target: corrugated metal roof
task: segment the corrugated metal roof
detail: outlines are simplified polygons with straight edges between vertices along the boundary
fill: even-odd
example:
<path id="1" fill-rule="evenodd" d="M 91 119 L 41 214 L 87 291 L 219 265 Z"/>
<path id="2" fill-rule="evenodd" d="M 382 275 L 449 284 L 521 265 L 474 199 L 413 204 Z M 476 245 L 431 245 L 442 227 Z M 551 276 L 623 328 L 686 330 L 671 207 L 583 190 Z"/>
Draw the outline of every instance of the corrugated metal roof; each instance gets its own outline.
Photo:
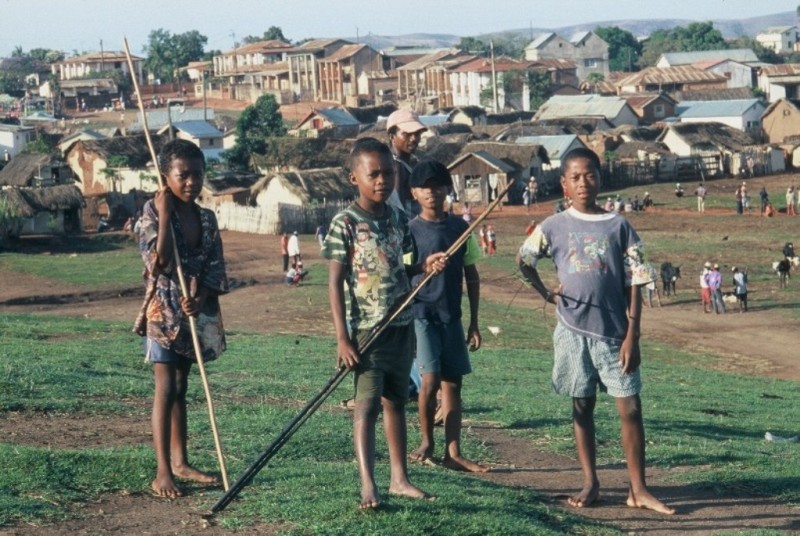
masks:
<path id="1" fill-rule="evenodd" d="M 326 57 L 319 60 L 321 62 L 338 62 L 349 58 L 357 54 L 361 49 L 370 48 L 364 44 L 353 44 L 351 45 L 345 45 L 329 56 Z M 375 52 L 376 56 L 377 52 Z"/>
<path id="2" fill-rule="evenodd" d="M 574 33 L 570 38 L 569 41 L 576 46 L 580 43 L 587 37 L 590 35 L 591 31 L 582 31 Z"/>
<path id="3" fill-rule="evenodd" d="M 726 50 L 692 51 L 693 52 L 671 52 L 663 53 L 657 64 L 664 60 L 668 62 L 670 66 L 690 65 L 698 62 L 717 59 L 729 59 L 745 63 L 760 61 L 752 49 L 728 49 Z"/>
<path id="4" fill-rule="evenodd" d="M 542 46 L 550 39 L 557 35 L 552 32 L 546 32 L 548 33 L 541 34 L 534 39 L 530 44 L 525 47 L 527 49 L 533 49 L 538 48 Z"/>
<path id="5" fill-rule="evenodd" d="M 214 119 L 214 111 L 211 107 L 204 111 L 202 108 L 170 107 L 171 121 L 173 124 L 186 121 L 202 121 Z M 149 130 L 159 130 L 168 124 L 167 110 L 147 111 L 147 119 Z M 141 132 L 143 129 L 141 118 L 141 112 L 137 116 L 137 122 L 130 125 L 127 130 L 131 132 Z"/>
<path id="6" fill-rule="evenodd" d="M 194 137 L 203 138 L 221 138 L 223 134 L 221 131 L 206 121 L 200 120 L 191 120 L 187 121 L 174 122 L 173 127 L 182 131 Z"/>
<path id="7" fill-rule="evenodd" d="M 800 74 L 800 64 L 796 63 L 790 64 L 778 64 L 768 65 L 761 68 L 760 73 L 767 76 L 772 77 L 794 76 Z"/>
<path id="8" fill-rule="evenodd" d="M 465 160 L 471 155 L 483 161 L 487 164 L 504 173 L 510 173 L 516 170 L 515 168 L 502 160 L 486 151 L 478 150 L 464 155 L 452 163 L 448 166 L 451 168 L 459 164 Z"/>
<path id="9" fill-rule="evenodd" d="M 689 65 L 683 65 L 681 66 L 660 68 L 658 67 L 651 67 L 625 77 L 617 81 L 615 85 L 618 87 L 652 85 L 668 85 L 686 83 L 709 82 L 724 82 L 728 79 L 723 75 L 708 71 Z"/>
<path id="10" fill-rule="evenodd" d="M 517 138 L 514 143 L 525 145 L 541 145 L 546 151 L 551 160 L 557 160 L 561 158 L 569 148 L 577 139 L 577 135 L 555 135 L 553 136 L 526 136 Z"/>
<path id="11" fill-rule="evenodd" d="M 341 126 L 354 125 L 360 125 L 358 120 L 344 108 L 332 107 L 331 108 L 317 109 L 316 113 L 322 116 L 335 125 Z"/>
<path id="12" fill-rule="evenodd" d="M 600 116 L 608 118 L 615 118 L 626 105 L 626 101 L 622 98 L 587 94 L 588 95 L 557 95 L 552 97 L 544 104 L 540 108 L 535 117 L 537 121 L 567 117 L 582 116 Z"/>
<path id="13" fill-rule="evenodd" d="M 679 103 L 676 107 L 676 115 L 682 118 L 701 118 L 724 117 L 738 117 L 742 115 L 751 108 L 760 104 L 760 99 L 749 99 L 745 100 L 700 101 L 686 101 Z"/>

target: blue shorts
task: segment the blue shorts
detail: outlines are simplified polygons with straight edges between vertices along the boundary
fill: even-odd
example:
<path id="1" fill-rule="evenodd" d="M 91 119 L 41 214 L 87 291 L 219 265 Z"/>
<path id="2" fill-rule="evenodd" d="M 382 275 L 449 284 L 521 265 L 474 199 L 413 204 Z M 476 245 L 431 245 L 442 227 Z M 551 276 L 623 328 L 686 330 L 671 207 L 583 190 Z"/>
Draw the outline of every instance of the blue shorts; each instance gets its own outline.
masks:
<path id="1" fill-rule="evenodd" d="M 143 338 L 145 349 L 145 360 L 150 363 L 173 364 L 177 364 L 185 360 L 194 361 L 193 359 L 182 355 L 169 348 L 164 347 L 154 340 L 147 337 Z"/>
<path id="2" fill-rule="evenodd" d="M 414 323 L 417 342 L 416 349 L 416 364 L 420 374 L 440 373 L 443 378 L 456 379 L 468 374 L 472 371 L 468 353 L 464 331 L 460 319 L 445 323 L 432 322 L 424 319 L 415 319 Z"/>
<path id="3" fill-rule="evenodd" d="M 586 337 L 571 331 L 558 322 L 553 335 L 555 360 L 552 375 L 552 385 L 555 393 L 566 394 L 574 398 L 588 398 L 596 396 L 597 388 L 616 398 L 621 398 L 636 395 L 641 391 L 641 379 L 639 369 L 625 375 L 619 362 L 620 344 L 611 344 Z"/>

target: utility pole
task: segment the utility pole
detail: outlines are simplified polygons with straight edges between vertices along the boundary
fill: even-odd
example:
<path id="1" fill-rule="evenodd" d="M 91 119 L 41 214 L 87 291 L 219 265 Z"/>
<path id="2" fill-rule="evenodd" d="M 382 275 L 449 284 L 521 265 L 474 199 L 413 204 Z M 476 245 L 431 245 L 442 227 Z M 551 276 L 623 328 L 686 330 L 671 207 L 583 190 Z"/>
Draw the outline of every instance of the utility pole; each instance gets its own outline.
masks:
<path id="1" fill-rule="evenodd" d="M 497 84 L 494 53 L 493 40 L 490 40 L 490 53 L 491 65 L 492 79 L 493 99 L 493 103 L 494 113 L 498 113 L 499 104 L 498 97 Z"/>
<path id="2" fill-rule="evenodd" d="M 100 39 L 100 60 L 101 66 L 100 71 L 103 72 L 105 71 L 104 64 L 104 56 L 103 45 L 103 41 L 104 40 Z"/>

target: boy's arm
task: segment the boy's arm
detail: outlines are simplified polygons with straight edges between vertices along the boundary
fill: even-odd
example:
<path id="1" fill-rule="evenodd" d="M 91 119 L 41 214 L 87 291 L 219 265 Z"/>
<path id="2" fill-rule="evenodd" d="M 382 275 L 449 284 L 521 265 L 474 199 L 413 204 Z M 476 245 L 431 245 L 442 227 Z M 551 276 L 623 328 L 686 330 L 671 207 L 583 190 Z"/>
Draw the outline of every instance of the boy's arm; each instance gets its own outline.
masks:
<path id="1" fill-rule="evenodd" d="M 480 280 L 478 271 L 476 265 L 465 266 L 464 269 L 470 313 L 470 320 L 467 335 L 467 342 L 471 350 L 474 351 L 480 348 L 482 340 L 479 328 L 478 314 L 479 308 L 480 286 Z"/>
<path id="2" fill-rule="evenodd" d="M 359 357 L 356 349 L 351 342 L 346 325 L 344 288 L 345 274 L 345 265 L 336 261 L 330 261 L 329 266 L 329 298 L 334 326 L 337 340 L 337 364 L 352 369 L 359 363 Z"/>
<path id="3" fill-rule="evenodd" d="M 632 373 L 639 368 L 641 361 L 640 347 L 639 346 L 641 317 L 641 294 L 639 285 L 631 285 L 628 289 L 626 296 L 628 304 L 627 314 L 628 318 L 628 327 L 625 338 L 620 349 L 620 362 L 624 374 Z"/>
<path id="4" fill-rule="evenodd" d="M 447 267 L 447 260 L 444 252 L 430 254 L 424 261 L 417 263 L 405 265 L 406 273 L 409 278 L 417 275 L 426 274 L 432 271 L 437 274 L 439 274 Z"/>
<path id="5" fill-rule="evenodd" d="M 521 273 L 523 276 L 531 285 L 544 299 L 547 303 L 557 304 L 558 294 L 558 290 L 555 292 L 550 291 L 544 284 L 540 277 L 536 268 L 524 262 L 519 253 L 517 255 L 517 263 Z"/>
<path id="6" fill-rule="evenodd" d="M 166 186 L 156 192 L 154 199 L 154 206 L 158 215 L 158 232 L 156 244 L 156 250 L 158 258 L 158 267 L 164 269 L 171 265 L 173 261 L 173 238 L 170 225 L 170 221 L 172 214 L 172 195 Z"/>

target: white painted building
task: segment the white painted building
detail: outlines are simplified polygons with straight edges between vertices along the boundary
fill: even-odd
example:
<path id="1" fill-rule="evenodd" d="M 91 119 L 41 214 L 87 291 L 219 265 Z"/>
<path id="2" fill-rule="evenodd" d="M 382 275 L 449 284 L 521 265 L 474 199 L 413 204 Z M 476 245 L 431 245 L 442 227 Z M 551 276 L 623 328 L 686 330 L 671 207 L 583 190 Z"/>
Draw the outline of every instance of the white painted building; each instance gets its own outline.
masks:
<path id="1" fill-rule="evenodd" d="M 767 28 L 757 34 L 756 41 L 765 47 L 773 50 L 778 53 L 791 52 L 795 50 L 797 44 L 800 39 L 800 33 L 796 26 L 780 26 Z"/>
<path id="2" fill-rule="evenodd" d="M 705 123 L 710 122 L 721 123 L 743 131 L 754 132 L 759 132 L 761 127 L 761 117 L 766 108 L 765 104 L 758 98 L 742 100 L 703 101 L 685 101 L 678 104 L 676 111 L 682 123 Z"/>
<path id="3" fill-rule="evenodd" d="M 0 124 L 0 159 L 12 158 L 21 152 L 26 146 L 35 136 L 35 129 L 32 127 L 28 127 L 16 125 Z"/>

